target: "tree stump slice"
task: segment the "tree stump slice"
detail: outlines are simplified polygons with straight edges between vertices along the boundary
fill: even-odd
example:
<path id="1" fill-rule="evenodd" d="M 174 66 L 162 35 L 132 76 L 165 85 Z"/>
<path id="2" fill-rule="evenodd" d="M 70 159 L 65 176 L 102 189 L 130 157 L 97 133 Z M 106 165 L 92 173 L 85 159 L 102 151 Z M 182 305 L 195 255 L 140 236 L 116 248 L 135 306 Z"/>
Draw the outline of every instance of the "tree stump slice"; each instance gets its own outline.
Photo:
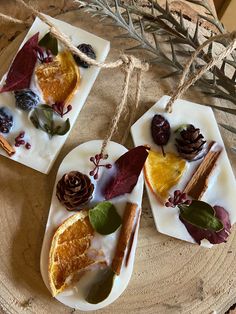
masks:
<path id="1" fill-rule="evenodd" d="M 68 152 L 79 144 L 92 139 L 103 138 L 105 134 L 121 92 L 123 75 L 120 71 L 102 70 L 86 102 L 68 139 L 48 176 L 44 175 L 1 156 L 0 171 L 1 189 L 0 200 L 1 208 L 0 215 L 1 225 L 0 234 L 1 238 L 0 255 L 0 313 L 35 313 L 40 314 L 55 313 L 59 314 L 70 313 L 80 313 L 61 304 L 52 297 L 42 281 L 39 265 L 41 247 L 56 173 L 62 160 Z M 127 289 L 119 299 L 108 307 L 96 312 L 106 314 L 142 313 L 175 314 L 179 313 L 204 314 L 212 313 L 223 314 L 236 300 L 236 235 L 234 227 L 227 243 L 215 246 L 211 249 L 206 249 L 168 237 L 157 232 L 155 228 L 147 196 L 145 191 L 143 199 L 143 209 L 133 276 Z M 79 11 L 74 11 L 59 16 L 59 18 L 111 41 L 111 51 L 107 60 L 116 60 L 122 50 L 128 46 L 128 41 L 112 39 L 121 32 L 115 27 L 105 27 L 95 19 L 91 19 Z M 140 105 L 137 115 L 137 119 L 146 111 L 164 94 L 168 93 L 177 83 L 173 80 L 160 80 L 161 72 L 158 66 L 152 66 L 149 72 L 144 74 L 144 87 Z M 5 72 L 24 35 L 20 34 L 0 55 L 0 77 Z M 193 89 L 184 96 L 188 100 L 205 103 L 219 104 L 219 100 L 203 98 L 202 94 Z M 228 131 L 223 131 L 223 136 L 227 147 L 236 143 Z M 218 111 L 217 119 L 224 123 L 232 123 L 234 119 Z M 127 126 L 122 120 L 114 140 L 119 141 Z M 228 149 L 232 165 L 236 169 L 236 156 Z M 132 148 L 132 142 L 130 137 L 125 145 Z"/>

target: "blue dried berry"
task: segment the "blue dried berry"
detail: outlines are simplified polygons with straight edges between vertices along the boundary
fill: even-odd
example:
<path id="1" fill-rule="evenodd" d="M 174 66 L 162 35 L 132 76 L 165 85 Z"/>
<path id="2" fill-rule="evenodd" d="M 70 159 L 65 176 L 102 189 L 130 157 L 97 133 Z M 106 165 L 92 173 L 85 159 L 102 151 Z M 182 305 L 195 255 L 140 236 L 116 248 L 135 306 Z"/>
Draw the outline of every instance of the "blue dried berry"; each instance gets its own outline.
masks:
<path id="1" fill-rule="evenodd" d="M 9 133 L 13 125 L 13 117 L 8 109 L 4 107 L 1 107 L 0 110 L 0 132 L 3 133 Z"/>
<path id="2" fill-rule="evenodd" d="M 80 44 L 77 48 L 82 52 L 92 59 L 96 59 L 96 55 L 91 45 L 83 43 L 84 44 Z M 74 59 L 78 66 L 80 66 L 84 68 L 88 68 L 90 65 L 86 62 L 80 59 L 80 57 L 76 55 L 73 55 Z"/>
<path id="3" fill-rule="evenodd" d="M 29 111 L 34 108 L 39 104 L 40 100 L 39 96 L 36 94 L 30 89 L 25 89 L 17 91 L 14 92 L 16 101 L 16 106 L 20 109 L 24 111 Z"/>

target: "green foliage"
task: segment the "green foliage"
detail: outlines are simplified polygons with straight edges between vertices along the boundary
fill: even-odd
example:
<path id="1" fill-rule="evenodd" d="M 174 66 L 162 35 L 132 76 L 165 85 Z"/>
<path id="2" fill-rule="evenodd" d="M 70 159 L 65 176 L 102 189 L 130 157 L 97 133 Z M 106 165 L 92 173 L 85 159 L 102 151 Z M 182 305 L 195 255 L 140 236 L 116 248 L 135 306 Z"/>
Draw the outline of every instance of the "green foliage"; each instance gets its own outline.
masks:
<path id="1" fill-rule="evenodd" d="M 70 123 L 68 118 L 65 122 L 64 120 L 60 125 L 55 125 L 54 117 L 54 113 L 53 108 L 47 105 L 40 105 L 36 108 L 35 108 L 30 116 L 30 119 L 34 126 L 38 129 L 40 129 L 48 134 L 50 138 L 54 136 L 55 135 L 59 135 L 61 136 L 66 134 L 70 129 Z"/>
<path id="2" fill-rule="evenodd" d="M 115 232 L 122 222 L 121 218 L 117 212 L 115 207 L 112 203 L 105 201 L 104 201 L 95 206 L 94 208 L 89 210 L 89 219 L 91 224 L 95 230 L 99 233 L 103 235 L 107 235 L 112 233 Z"/>

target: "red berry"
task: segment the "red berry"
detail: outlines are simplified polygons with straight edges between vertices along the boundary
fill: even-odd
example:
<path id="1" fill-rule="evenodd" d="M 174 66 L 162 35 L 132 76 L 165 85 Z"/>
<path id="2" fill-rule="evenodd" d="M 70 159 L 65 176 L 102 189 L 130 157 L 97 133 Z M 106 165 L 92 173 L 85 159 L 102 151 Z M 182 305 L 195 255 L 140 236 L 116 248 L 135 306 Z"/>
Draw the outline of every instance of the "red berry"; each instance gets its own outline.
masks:
<path id="1" fill-rule="evenodd" d="M 178 200 L 179 203 L 182 203 L 186 201 L 186 196 L 185 195 L 181 195 Z"/>
<path id="2" fill-rule="evenodd" d="M 31 144 L 30 143 L 26 143 L 25 147 L 27 148 L 25 149 L 29 149 L 27 150 L 31 149 Z"/>
<path id="3" fill-rule="evenodd" d="M 187 193 L 183 193 L 182 196 L 183 198 L 187 199 Z"/>
<path id="4" fill-rule="evenodd" d="M 111 164 L 107 164 L 106 167 L 108 169 L 112 168 L 112 165 Z"/>
<path id="5" fill-rule="evenodd" d="M 17 142 L 21 145 L 25 145 L 25 141 L 24 140 L 20 140 Z"/>
<path id="6" fill-rule="evenodd" d="M 72 105 L 68 105 L 67 108 L 67 112 L 71 111 L 72 109 Z"/>
<path id="7" fill-rule="evenodd" d="M 25 132 L 23 131 L 21 132 L 20 133 L 18 137 L 20 138 L 24 138 L 25 134 Z"/>
<path id="8" fill-rule="evenodd" d="M 180 190 L 176 190 L 174 193 L 175 198 L 176 197 L 181 195 L 181 191 Z"/>

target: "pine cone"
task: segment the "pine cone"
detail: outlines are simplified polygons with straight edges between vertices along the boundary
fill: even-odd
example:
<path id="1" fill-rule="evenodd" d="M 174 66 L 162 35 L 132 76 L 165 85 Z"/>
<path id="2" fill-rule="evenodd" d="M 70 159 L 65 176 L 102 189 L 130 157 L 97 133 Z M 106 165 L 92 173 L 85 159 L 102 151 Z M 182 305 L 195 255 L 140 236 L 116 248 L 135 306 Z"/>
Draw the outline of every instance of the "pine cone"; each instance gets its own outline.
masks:
<path id="1" fill-rule="evenodd" d="M 77 171 L 72 171 L 64 175 L 59 181 L 57 185 L 57 190 L 56 194 L 60 202 L 70 211 L 78 209 L 82 205 L 88 202 L 91 198 L 94 190 L 94 186 L 91 182 L 90 178 L 88 176 L 81 173 Z"/>
<path id="2" fill-rule="evenodd" d="M 179 133 L 179 137 L 175 139 L 176 141 L 176 146 L 180 156 L 185 159 L 191 161 L 193 161 L 202 158 L 204 154 L 204 150 L 203 150 L 205 142 L 203 136 L 200 132 L 200 128 L 195 128 L 194 126 L 190 124 L 191 125 L 187 125 L 185 129 L 182 129 Z"/>

